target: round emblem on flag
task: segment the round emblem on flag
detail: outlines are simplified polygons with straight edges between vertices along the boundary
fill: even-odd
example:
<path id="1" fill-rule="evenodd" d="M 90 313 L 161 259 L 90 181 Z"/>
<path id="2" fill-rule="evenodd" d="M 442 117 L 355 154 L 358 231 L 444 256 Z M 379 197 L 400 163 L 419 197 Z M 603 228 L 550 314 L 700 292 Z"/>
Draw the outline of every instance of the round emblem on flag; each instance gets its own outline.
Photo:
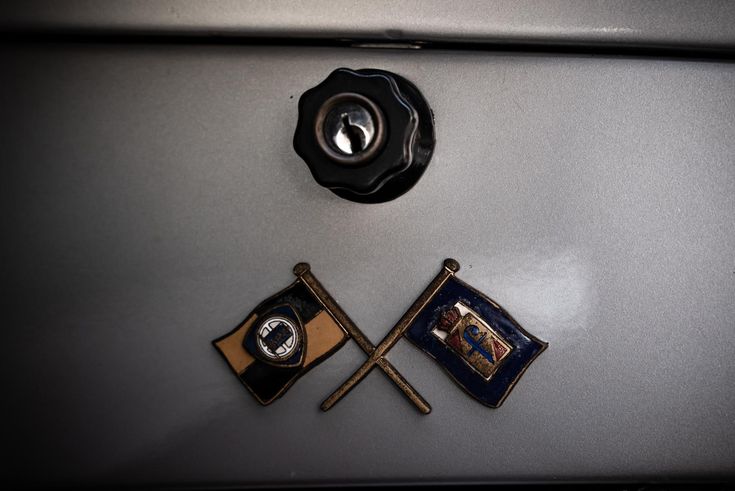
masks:
<path id="1" fill-rule="evenodd" d="M 266 357 L 273 360 L 286 360 L 296 352 L 299 346 L 299 333 L 297 328 L 292 320 L 282 316 L 274 316 L 268 318 L 259 325 L 256 334 L 258 350 Z"/>

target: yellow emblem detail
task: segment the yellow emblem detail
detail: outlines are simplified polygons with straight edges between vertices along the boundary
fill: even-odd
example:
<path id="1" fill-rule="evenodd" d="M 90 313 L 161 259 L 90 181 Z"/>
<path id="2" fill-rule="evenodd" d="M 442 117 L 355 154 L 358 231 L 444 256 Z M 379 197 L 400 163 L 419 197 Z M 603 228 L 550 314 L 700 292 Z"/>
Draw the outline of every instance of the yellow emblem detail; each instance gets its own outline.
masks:
<path id="1" fill-rule="evenodd" d="M 432 334 L 457 353 L 465 363 L 487 380 L 491 378 L 502 362 L 512 352 L 512 347 L 476 313 L 460 302 L 457 302 L 450 310 L 443 313 L 436 327 L 432 330 Z"/>

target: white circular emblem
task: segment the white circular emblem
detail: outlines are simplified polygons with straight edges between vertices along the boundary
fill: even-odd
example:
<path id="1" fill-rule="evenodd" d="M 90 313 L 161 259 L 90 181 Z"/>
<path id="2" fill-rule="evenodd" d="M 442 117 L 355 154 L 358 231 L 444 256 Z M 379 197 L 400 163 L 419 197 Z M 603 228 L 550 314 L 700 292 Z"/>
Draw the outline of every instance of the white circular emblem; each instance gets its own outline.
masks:
<path id="1" fill-rule="evenodd" d="M 257 344 L 259 351 L 269 359 L 278 360 L 284 360 L 289 358 L 297 349 L 299 345 L 299 334 L 297 329 L 292 320 L 281 316 L 272 316 L 261 323 L 256 333 Z"/>

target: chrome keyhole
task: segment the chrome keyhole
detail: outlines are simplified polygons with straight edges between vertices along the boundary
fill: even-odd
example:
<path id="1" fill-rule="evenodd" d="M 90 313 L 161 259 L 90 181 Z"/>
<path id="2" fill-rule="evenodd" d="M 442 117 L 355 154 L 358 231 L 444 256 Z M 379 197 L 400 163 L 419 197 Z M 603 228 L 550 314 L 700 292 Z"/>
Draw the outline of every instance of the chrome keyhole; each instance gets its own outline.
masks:
<path id="1" fill-rule="evenodd" d="M 336 106 L 328 115 L 325 122 L 325 138 L 333 149 L 345 155 L 355 155 L 367 149 L 375 138 L 375 123 L 372 116 L 368 110 L 359 104 L 347 103 Z"/>
<path id="2" fill-rule="evenodd" d="M 316 117 L 315 126 L 317 141 L 322 151 L 332 160 L 343 165 L 361 165 L 370 161 L 376 154 L 385 142 L 385 120 L 382 112 L 373 101 L 362 95 L 354 93 L 340 93 L 327 100 L 320 108 Z"/>

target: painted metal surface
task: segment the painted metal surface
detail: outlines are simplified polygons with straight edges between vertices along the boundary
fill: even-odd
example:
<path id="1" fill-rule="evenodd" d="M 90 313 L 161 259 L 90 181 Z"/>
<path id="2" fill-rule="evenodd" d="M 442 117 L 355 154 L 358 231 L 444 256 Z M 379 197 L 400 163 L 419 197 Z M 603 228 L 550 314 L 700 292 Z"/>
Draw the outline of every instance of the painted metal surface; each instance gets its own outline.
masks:
<path id="1" fill-rule="evenodd" d="M 384 0 L 363 1 L 351 0 L 272 1 L 250 0 L 65 0 L 62 6 L 54 0 L 26 0 L 19 2 L 6 2 L 0 6 L 0 29 L 98 33 L 157 34 L 283 38 L 364 39 L 393 42 L 430 41 L 509 44 L 519 43 L 567 45 L 678 47 L 733 50 L 735 46 L 735 3 L 725 0 L 680 1 L 676 0 L 651 0 L 643 2 L 624 0 L 592 1 L 574 0 L 406 0 L 399 2 Z"/>
<path id="2" fill-rule="evenodd" d="M 2 47 L 3 246 L 8 321 L 3 328 L 5 408 L 9 425 L 4 473 L 33 482 L 201 483 L 216 484 L 349 482 L 709 479 L 735 476 L 735 362 L 735 67 L 732 63 L 604 57 L 244 46 L 42 45 Z M 471 400 L 425 355 L 403 340 L 390 354 L 391 363 L 433 404 L 432 415 L 422 416 L 376 372 L 326 415 L 317 406 L 365 357 L 351 342 L 301 380 L 280 400 L 265 409 L 245 393 L 209 341 L 237 325 L 261 298 L 282 287 L 295 263 L 305 259 L 373 343 L 378 342 L 432 277 L 437 263 L 451 255 L 463 263 L 462 278 L 505 306 L 522 326 L 551 344 L 499 410 L 491 410 Z M 338 66 L 385 68 L 407 77 L 418 85 L 436 114 L 437 144 L 431 166 L 410 194 L 380 206 L 349 203 L 317 185 L 291 146 L 299 95 Z"/>

